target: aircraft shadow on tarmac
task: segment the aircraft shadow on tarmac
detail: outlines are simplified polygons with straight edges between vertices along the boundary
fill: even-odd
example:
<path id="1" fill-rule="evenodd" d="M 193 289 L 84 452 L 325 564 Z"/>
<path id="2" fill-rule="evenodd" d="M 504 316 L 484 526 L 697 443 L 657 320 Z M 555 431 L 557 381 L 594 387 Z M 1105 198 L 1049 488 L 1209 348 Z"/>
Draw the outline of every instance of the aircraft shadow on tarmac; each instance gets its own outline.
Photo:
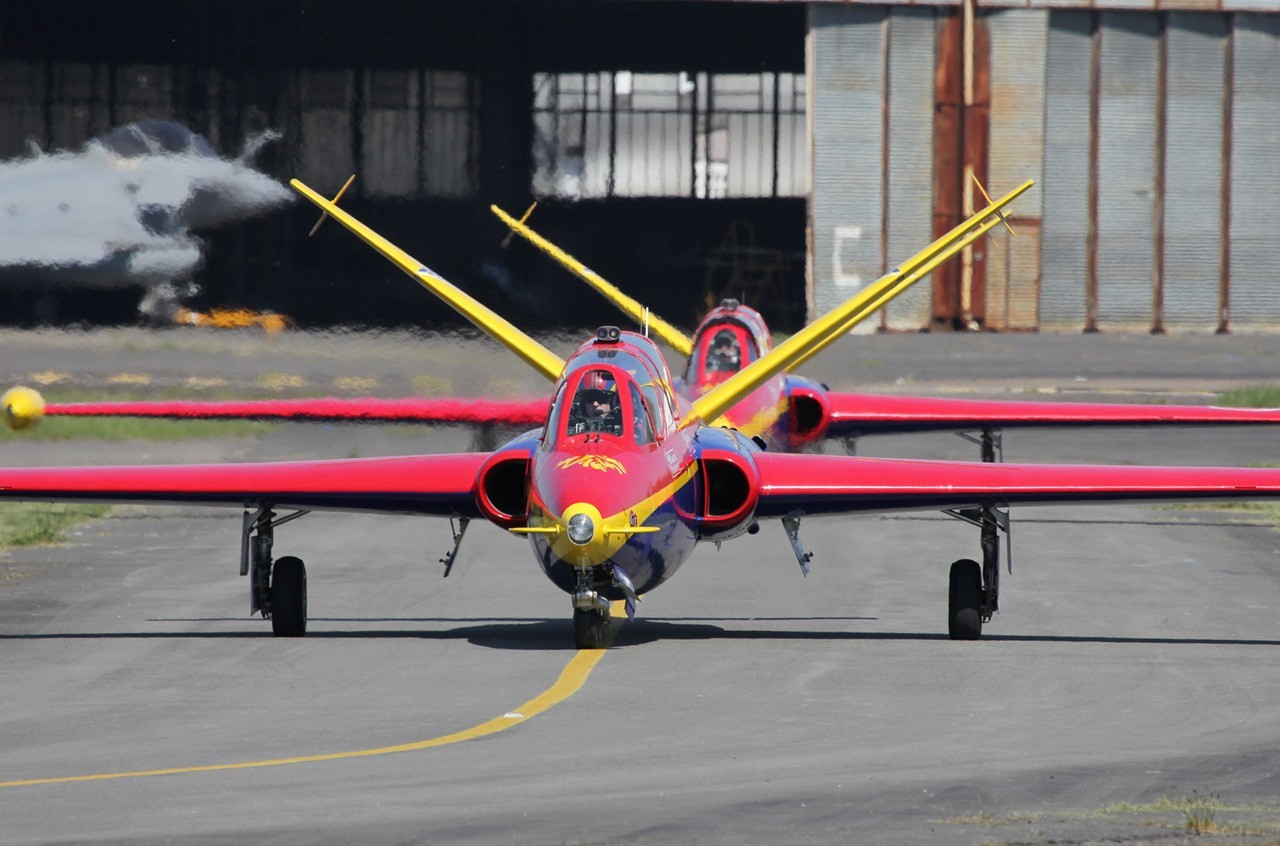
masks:
<path id="1" fill-rule="evenodd" d="M 722 617 L 718 618 L 642 618 L 622 624 L 612 648 L 623 648 L 665 641 L 755 640 L 802 641 L 948 641 L 946 632 L 837 631 L 788 630 L 785 623 L 872 621 L 874 617 Z M 309 630 L 306 639 L 388 639 L 465 640 L 476 646 L 508 650 L 577 651 L 565 638 L 567 623 L 563 618 L 331 618 L 313 618 L 312 623 L 397 623 L 411 627 L 402 629 L 330 630 Z M 1165 646 L 1243 646 L 1276 648 L 1280 641 L 1273 639 L 1087 635 L 984 634 L 983 642 L 1110 644 Z M 58 632 L 38 634 L 0 634 L 0 641 L 43 640 L 79 640 L 166 639 L 179 640 L 265 638 L 264 631 L 256 627 L 239 631 Z M 707 621 L 781 623 L 779 628 L 724 628 Z M 152 619 L 153 623 L 193 622 L 198 623 L 243 622 L 243 618 L 201 618 L 197 619 Z M 480 623 L 441 629 L 411 628 L 414 623 Z"/>

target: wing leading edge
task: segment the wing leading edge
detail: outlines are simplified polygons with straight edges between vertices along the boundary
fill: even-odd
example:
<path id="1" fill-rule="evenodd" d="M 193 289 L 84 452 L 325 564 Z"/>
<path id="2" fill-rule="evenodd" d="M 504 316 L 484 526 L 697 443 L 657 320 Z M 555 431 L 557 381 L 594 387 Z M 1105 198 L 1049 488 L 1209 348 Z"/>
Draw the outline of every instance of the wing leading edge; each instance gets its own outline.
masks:
<path id="1" fill-rule="evenodd" d="M 545 422 L 549 402 L 546 398 L 499 400 L 476 398 L 365 398 L 312 398 L 229 401 L 112 401 L 45 404 L 43 414 L 48 417 L 72 417 L 123 416 L 148 418 L 294 420 L 333 422 L 383 422 L 531 426 Z"/>
<path id="2" fill-rule="evenodd" d="M 255 506 L 264 504 L 287 509 L 330 510 L 479 517 L 473 491 L 478 471 L 490 453 L 463 453 L 444 455 L 235 464 L 22 468 L 0 468 L 0 501 L 87 502 L 182 505 Z"/>
<path id="3" fill-rule="evenodd" d="M 761 483 L 757 516 L 764 518 L 809 515 L 952 509 L 980 506 L 1093 504 L 1106 502 L 1249 501 L 1280 499 L 1280 468 L 1173 467 L 1009 464 L 874 458 L 778 453 L 756 454 Z"/>
<path id="4" fill-rule="evenodd" d="M 835 436 L 854 437 L 863 435 L 942 431 L 1068 426 L 1074 427 L 1243 425 L 1280 423 L 1280 409 L 1204 406 L 989 400 L 862 394 L 829 393 L 827 397 L 831 418 L 828 433 Z"/>

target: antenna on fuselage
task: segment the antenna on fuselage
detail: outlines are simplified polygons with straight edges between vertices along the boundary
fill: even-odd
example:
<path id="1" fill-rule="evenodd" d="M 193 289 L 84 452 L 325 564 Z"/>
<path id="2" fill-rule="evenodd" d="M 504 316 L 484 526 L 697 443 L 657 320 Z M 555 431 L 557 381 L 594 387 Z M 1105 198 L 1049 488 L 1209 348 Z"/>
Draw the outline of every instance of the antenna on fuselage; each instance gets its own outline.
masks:
<path id="1" fill-rule="evenodd" d="M 645 338 L 649 338 L 649 319 L 650 311 L 647 306 L 644 311 L 644 316 L 643 333 Z"/>

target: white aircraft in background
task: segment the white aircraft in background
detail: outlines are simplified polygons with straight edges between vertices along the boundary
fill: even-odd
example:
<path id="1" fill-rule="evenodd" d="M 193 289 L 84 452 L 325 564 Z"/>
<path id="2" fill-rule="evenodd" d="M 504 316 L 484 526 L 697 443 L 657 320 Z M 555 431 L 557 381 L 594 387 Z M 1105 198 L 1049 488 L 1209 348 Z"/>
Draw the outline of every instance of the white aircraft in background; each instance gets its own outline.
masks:
<path id="1" fill-rule="evenodd" d="M 177 123 L 148 119 L 120 126 L 102 137 L 88 141 L 80 150 L 43 152 L 33 146 L 33 154 L 0 162 L 0 284 L 39 291 L 83 287 L 113 289 L 138 286 L 147 290 L 139 310 L 157 316 L 181 295 L 195 292 L 190 279 L 203 263 L 203 243 L 194 233 L 263 214 L 292 202 L 295 196 L 284 185 L 252 167 L 252 159 L 265 144 L 279 137 L 272 131 L 250 138 L 238 158 L 222 158 L 206 139 Z"/>

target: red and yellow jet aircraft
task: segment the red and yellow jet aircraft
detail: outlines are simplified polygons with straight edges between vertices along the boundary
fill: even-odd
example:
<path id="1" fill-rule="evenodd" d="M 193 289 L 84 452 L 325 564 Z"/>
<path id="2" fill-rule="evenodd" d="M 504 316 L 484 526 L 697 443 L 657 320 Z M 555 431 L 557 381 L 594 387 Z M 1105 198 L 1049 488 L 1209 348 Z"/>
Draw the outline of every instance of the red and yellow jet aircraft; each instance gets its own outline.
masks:
<path id="1" fill-rule="evenodd" d="M 909 260 L 891 286 L 868 287 L 839 331 L 724 412 L 722 421 L 773 446 L 794 449 L 825 438 L 842 438 L 851 452 L 855 440 L 862 435 L 954 430 L 979 443 L 983 460 L 996 461 L 1003 429 L 1035 427 L 1196 426 L 1280 423 L 1280 409 L 1173 405 L 982 400 L 834 392 L 817 381 L 790 373 L 941 263 L 1002 220 L 997 215 L 965 233 L 951 250 L 921 262 Z M 512 427 L 538 424 L 546 420 L 546 399 L 338 398 L 196 401 L 99 401 L 46 404 L 36 391 L 17 387 L 0 398 L 4 422 L 13 429 L 31 427 L 43 416 L 132 416 L 176 418 L 439 423 Z M 583 280 L 687 359 L 683 377 L 675 379 L 675 389 L 692 401 L 771 349 L 773 340 L 758 311 L 730 299 L 708 313 L 690 338 L 526 225 L 527 215 L 518 221 L 495 206 L 491 210 L 511 228 Z M 1029 182 L 1012 192 L 1012 197 L 1029 188 Z"/>
<path id="2" fill-rule="evenodd" d="M 858 302 L 838 307 L 692 401 L 676 392 L 663 356 L 649 338 L 606 326 L 564 361 L 315 192 L 295 180 L 296 189 L 414 278 L 438 290 L 555 384 L 544 424 L 492 452 L 251 464 L 18 468 L 0 469 L 0 500 L 117 502 L 218 505 L 242 508 L 241 573 L 250 577 L 252 608 L 270 618 L 276 635 L 299 636 L 307 629 L 307 582 L 304 564 L 295 557 L 272 558 L 275 529 L 312 510 L 354 510 L 463 519 L 447 562 L 453 563 L 467 520 L 482 518 L 530 541 L 534 558 L 550 580 L 572 598 L 575 641 L 581 648 L 607 645 L 610 601 L 634 602 L 672 577 L 701 540 L 718 542 L 757 532 L 765 520 L 781 520 L 804 568 L 810 557 L 799 544 L 798 527 L 803 516 L 913 510 L 943 510 L 981 525 L 1006 525 L 1007 508 L 1013 505 L 1280 498 L 1280 469 L 1030 465 L 877 459 L 768 452 L 740 431 L 707 423 L 840 332 Z M 963 558 L 951 565 L 948 628 L 953 639 L 976 639 L 999 601 L 994 549 L 984 549 L 983 564 Z M 938 255 L 957 243 L 954 231 L 921 254 Z M 898 270 L 875 284 L 890 288 L 904 273 Z M 957 228 L 966 233 L 986 218 L 976 218 Z"/>
<path id="3" fill-rule="evenodd" d="M 934 431 L 979 432 L 983 460 L 996 461 L 1003 429 L 1039 427 L 1189 426 L 1265 424 L 1280 424 L 1280 409 L 1203 406 L 959 399 L 835 392 L 818 382 L 791 372 L 849 331 L 858 320 L 850 320 L 844 327 L 724 414 L 727 424 L 790 449 L 825 438 L 843 438 L 852 452 L 853 440 L 864 435 Z M 562 265 L 686 359 L 686 368 L 675 389 L 691 399 L 702 395 L 741 368 L 767 354 L 772 349 L 772 337 L 760 312 L 735 300 L 726 300 L 707 313 L 690 338 L 527 225 L 528 212 L 518 220 L 494 205 L 492 210 L 509 228 Z M 876 300 L 877 308 L 927 274 L 931 267 L 908 272 Z"/>

